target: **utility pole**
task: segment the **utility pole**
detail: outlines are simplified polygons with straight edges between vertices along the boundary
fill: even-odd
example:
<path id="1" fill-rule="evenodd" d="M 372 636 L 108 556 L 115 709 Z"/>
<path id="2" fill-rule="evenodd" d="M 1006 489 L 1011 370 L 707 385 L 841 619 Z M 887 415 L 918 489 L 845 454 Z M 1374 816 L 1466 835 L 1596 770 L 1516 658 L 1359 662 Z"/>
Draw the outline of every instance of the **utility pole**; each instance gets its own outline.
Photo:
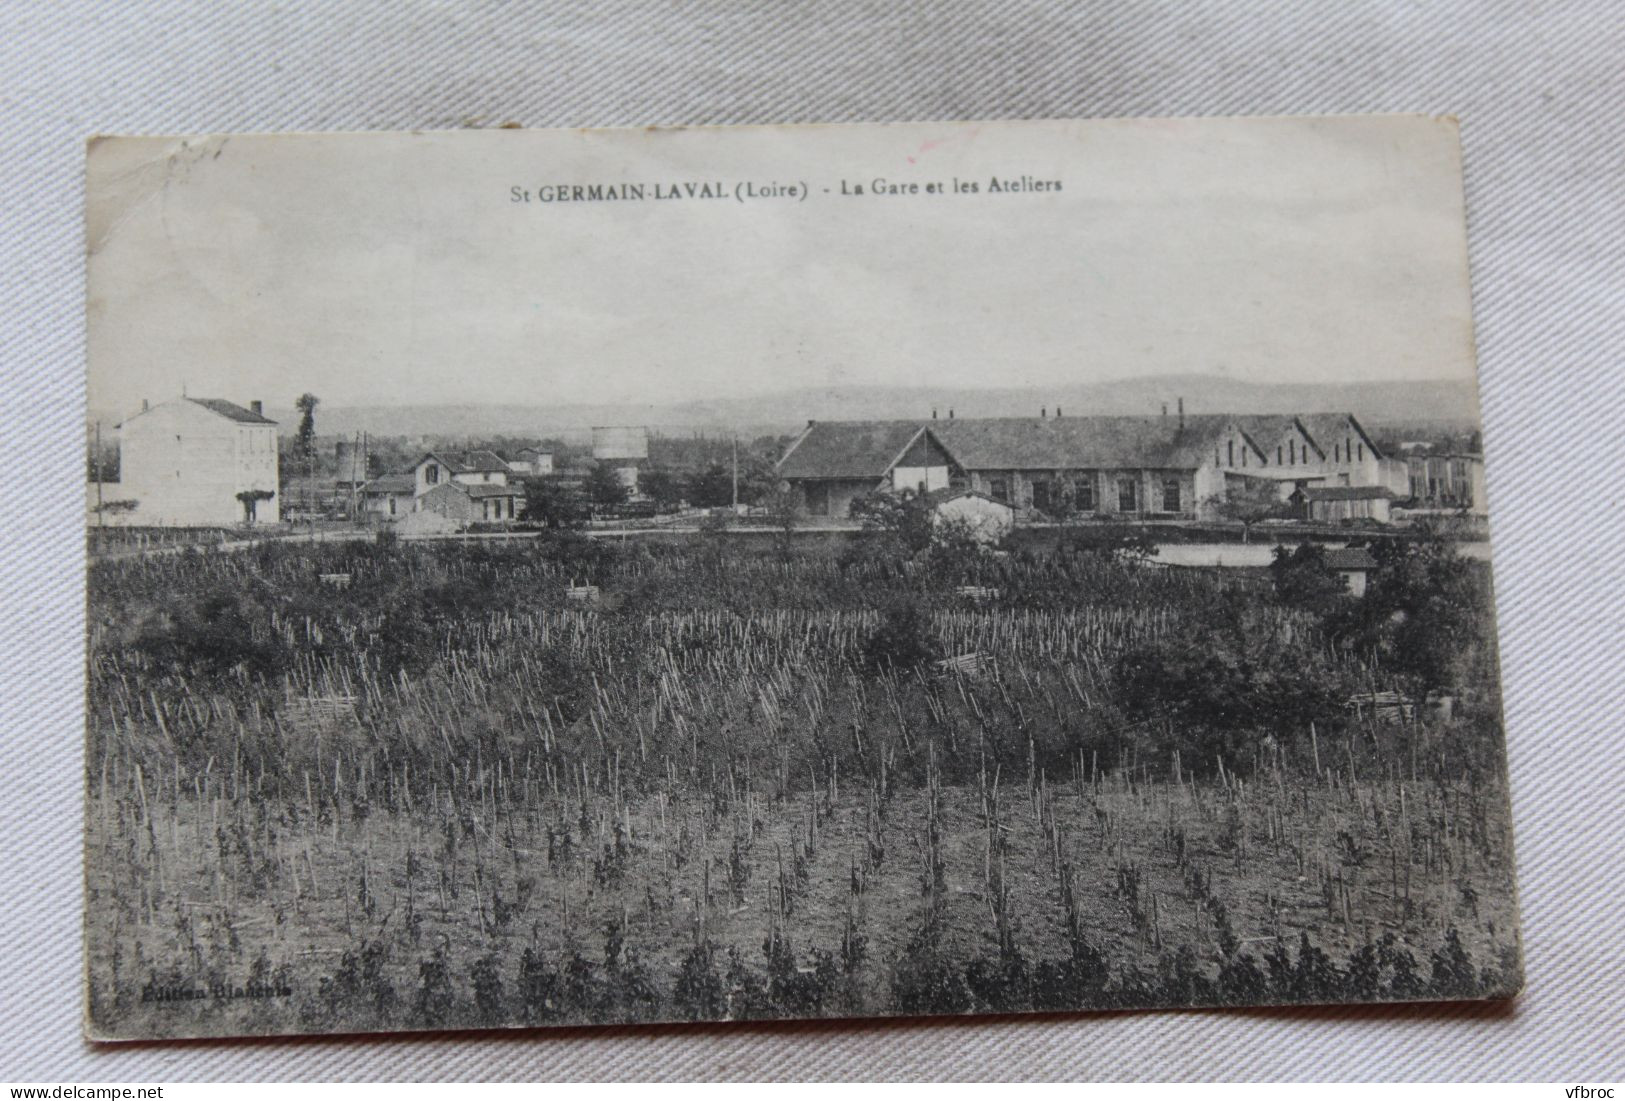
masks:
<path id="1" fill-rule="evenodd" d="M 737 432 L 735 432 L 732 439 L 732 503 L 734 512 L 737 513 L 739 504 L 738 479 L 738 449 Z"/>
<path id="2" fill-rule="evenodd" d="M 351 466 L 347 476 L 350 487 L 349 498 L 349 520 L 353 523 L 359 518 L 358 513 L 360 478 L 365 469 L 365 458 L 362 432 L 357 432 L 354 437 L 351 458 Z"/>
<path id="3" fill-rule="evenodd" d="M 364 430 L 361 434 L 361 464 L 357 492 L 358 496 L 357 507 L 357 520 L 362 518 L 361 514 L 365 503 L 364 496 L 364 483 L 369 480 L 370 462 L 370 434 Z"/>

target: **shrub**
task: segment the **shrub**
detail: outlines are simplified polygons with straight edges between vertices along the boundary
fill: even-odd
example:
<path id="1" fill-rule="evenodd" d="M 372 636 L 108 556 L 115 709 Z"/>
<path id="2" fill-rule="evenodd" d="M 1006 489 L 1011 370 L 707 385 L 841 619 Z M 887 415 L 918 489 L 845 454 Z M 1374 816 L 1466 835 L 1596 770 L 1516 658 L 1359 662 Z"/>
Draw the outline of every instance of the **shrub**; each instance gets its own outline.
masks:
<path id="1" fill-rule="evenodd" d="M 886 609 L 879 627 L 864 641 L 863 656 L 866 667 L 876 672 L 909 670 L 941 658 L 941 648 L 932 631 L 929 617 L 915 600 L 905 599 L 895 602 Z"/>
<path id="2" fill-rule="evenodd" d="M 695 946 L 684 958 L 679 970 L 673 993 L 673 1002 L 683 1017 L 698 1020 L 711 1020 L 723 1017 L 727 1003 L 723 983 L 716 970 L 714 948 L 707 942 Z"/>
<path id="3" fill-rule="evenodd" d="M 452 1008 L 455 1000 L 445 946 L 442 945 L 430 956 L 419 963 L 420 986 L 417 992 L 414 1008 L 418 1022 L 429 1027 L 441 1027 L 449 1024 Z"/>
<path id="4" fill-rule="evenodd" d="M 495 953 L 488 953 L 476 959 L 471 970 L 471 979 L 474 992 L 475 1006 L 479 1021 L 488 1025 L 501 1024 L 506 1018 L 503 985 L 500 976 L 499 961 Z"/>

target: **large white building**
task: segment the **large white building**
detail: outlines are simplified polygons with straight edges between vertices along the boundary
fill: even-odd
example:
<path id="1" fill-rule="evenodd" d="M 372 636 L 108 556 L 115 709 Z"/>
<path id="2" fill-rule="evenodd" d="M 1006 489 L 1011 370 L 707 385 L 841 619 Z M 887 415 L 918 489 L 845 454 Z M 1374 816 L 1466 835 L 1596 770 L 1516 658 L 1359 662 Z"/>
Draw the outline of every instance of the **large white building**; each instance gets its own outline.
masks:
<path id="1" fill-rule="evenodd" d="M 247 522 L 272 523 L 279 521 L 277 423 L 263 416 L 261 402 L 253 401 L 248 408 L 220 399 L 181 397 L 144 408 L 119 425 L 120 470 L 117 498 L 136 502 L 123 522 L 143 526 L 231 526 Z"/>

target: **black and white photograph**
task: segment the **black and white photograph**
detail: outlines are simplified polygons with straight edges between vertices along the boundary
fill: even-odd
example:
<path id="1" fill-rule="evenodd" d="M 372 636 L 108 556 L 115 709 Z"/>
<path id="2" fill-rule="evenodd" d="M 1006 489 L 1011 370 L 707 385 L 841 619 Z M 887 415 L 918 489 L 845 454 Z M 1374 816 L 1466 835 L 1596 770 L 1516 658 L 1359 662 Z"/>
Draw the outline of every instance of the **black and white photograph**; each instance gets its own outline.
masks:
<path id="1" fill-rule="evenodd" d="M 1513 999 L 1523 979 L 1458 122 L 1448 116 L 1356 116 L 93 138 L 86 149 L 87 350 L 84 1013 L 91 1040 Z"/>

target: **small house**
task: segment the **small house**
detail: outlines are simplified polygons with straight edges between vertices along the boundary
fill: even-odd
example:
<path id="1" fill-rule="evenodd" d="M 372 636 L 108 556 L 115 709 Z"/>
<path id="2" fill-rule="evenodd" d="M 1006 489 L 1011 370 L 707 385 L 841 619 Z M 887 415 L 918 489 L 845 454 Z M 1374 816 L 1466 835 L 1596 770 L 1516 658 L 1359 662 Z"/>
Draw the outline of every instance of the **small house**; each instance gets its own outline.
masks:
<path id="1" fill-rule="evenodd" d="M 948 487 L 951 460 L 932 428 L 911 421 L 830 422 L 811 421 L 776 464 L 776 474 L 793 488 L 808 516 L 843 519 L 849 516 L 853 500 L 874 491 L 907 489 L 928 492 Z"/>
<path id="2" fill-rule="evenodd" d="M 490 485 L 507 486 L 509 465 L 495 453 L 488 450 L 474 450 L 465 452 L 445 451 L 427 453 L 413 466 L 414 496 L 421 497 L 443 484 L 452 483 L 463 485 Z"/>
<path id="3" fill-rule="evenodd" d="M 544 476 L 552 474 L 554 470 L 554 458 L 551 452 L 532 447 L 520 448 L 514 458 L 508 461 L 508 466 L 511 473 L 521 476 Z"/>
<path id="4" fill-rule="evenodd" d="M 1368 574 L 1377 568 L 1377 562 L 1364 547 L 1347 548 L 1328 550 L 1324 556 L 1326 568 L 1340 577 L 1351 595 L 1360 598 L 1366 593 Z"/>
<path id="5" fill-rule="evenodd" d="M 444 482 L 416 499 L 416 510 L 433 512 L 452 520 L 464 523 L 489 523 L 511 521 L 517 518 L 522 505 L 523 492 L 520 488 L 504 484 L 486 483 L 469 484 L 455 481 Z"/>
<path id="6" fill-rule="evenodd" d="M 1466 453 L 1433 453 L 1417 449 L 1408 456 L 1407 471 L 1411 496 L 1418 507 L 1433 509 L 1465 509 L 1479 515 L 1487 515 L 1483 456 Z"/>
<path id="7" fill-rule="evenodd" d="M 1295 491 L 1288 500 L 1297 507 L 1302 518 L 1312 522 L 1336 524 L 1366 521 L 1385 524 L 1390 521 L 1390 506 L 1395 494 L 1383 485 L 1306 485 Z"/>
<path id="8" fill-rule="evenodd" d="M 414 477 L 410 474 L 385 475 L 367 482 L 361 488 L 362 509 L 365 515 L 390 520 L 396 520 L 412 511 L 415 492 Z"/>
<path id="9" fill-rule="evenodd" d="M 948 524 L 961 525 L 978 543 L 993 544 L 1002 540 L 1013 528 L 1015 520 L 1015 508 L 984 493 L 966 489 L 955 489 L 932 493 L 926 498 L 930 504 L 933 527 L 938 528 Z"/>

